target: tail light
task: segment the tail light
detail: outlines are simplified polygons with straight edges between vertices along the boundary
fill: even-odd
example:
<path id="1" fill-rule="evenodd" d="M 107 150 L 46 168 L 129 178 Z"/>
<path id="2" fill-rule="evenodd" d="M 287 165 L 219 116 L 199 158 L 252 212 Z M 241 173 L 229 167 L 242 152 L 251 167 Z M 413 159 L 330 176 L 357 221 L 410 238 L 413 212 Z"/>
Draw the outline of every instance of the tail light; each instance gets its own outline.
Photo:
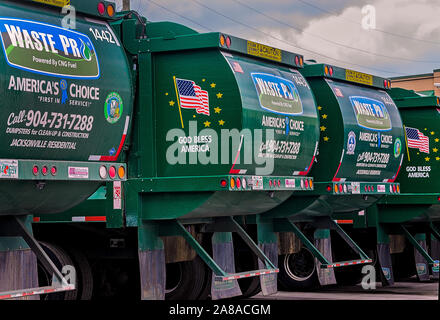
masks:
<path id="1" fill-rule="evenodd" d="M 116 176 L 116 168 L 113 166 L 111 166 L 108 171 L 108 173 L 111 179 L 114 179 Z"/>

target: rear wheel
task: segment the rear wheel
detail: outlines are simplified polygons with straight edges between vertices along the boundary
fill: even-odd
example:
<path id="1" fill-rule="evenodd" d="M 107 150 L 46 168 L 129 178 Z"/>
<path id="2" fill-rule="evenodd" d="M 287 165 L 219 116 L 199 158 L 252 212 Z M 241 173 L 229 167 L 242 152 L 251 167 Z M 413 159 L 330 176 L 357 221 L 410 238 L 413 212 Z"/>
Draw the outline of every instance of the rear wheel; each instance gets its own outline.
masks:
<path id="1" fill-rule="evenodd" d="M 93 293 L 93 276 L 91 267 L 85 255 L 78 249 L 73 249 L 70 251 L 72 259 L 75 265 L 78 282 L 77 280 L 78 287 L 78 291 L 77 300 L 91 300 Z"/>
<path id="2" fill-rule="evenodd" d="M 300 251 L 296 253 L 279 256 L 279 265 L 280 273 L 279 271 L 278 281 L 281 287 L 286 290 L 309 290 L 317 288 L 319 284 L 315 262 L 315 258 L 311 252 L 303 246 Z"/>
<path id="3" fill-rule="evenodd" d="M 204 288 L 206 277 L 206 269 L 201 259 L 197 256 L 196 258 L 190 261 L 172 263 L 166 264 L 166 300 L 195 300 L 199 298 Z"/>
<path id="4" fill-rule="evenodd" d="M 40 242 L 40 244 L 43 249 L 52 261 L 58 270 L 61 271 L 64 266 L 75 266 L 72 260 L 67 253 L 61 247 L 51 244 L 44 242 Z M 78 290 L 72 290 L 74 291 L 69 291 L 51 294 L 45 295 L 41 295 L 40 298 L 42 300 L 76 300 L 78 292 Z M 53 275 L 46 271 L 40 263 L 38 263 L 38 277 L 40 286 L 50 286 L 52 282 L 52 277 Z M 77 280 L 74 286 L 77 286 Z"/>

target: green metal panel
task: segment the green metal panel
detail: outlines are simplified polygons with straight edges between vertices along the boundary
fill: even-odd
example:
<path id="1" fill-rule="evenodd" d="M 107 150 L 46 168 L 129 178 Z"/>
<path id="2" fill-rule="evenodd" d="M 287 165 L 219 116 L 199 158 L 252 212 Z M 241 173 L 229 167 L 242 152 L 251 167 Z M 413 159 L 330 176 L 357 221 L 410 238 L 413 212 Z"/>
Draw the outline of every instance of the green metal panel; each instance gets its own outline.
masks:
<path id="1" fill-rule="evenodd" d="M 330 67 L 320 64 L 307 66 L 300 71 L 305 76 L 313 91 L 317 103 L 320 120 L 320 142 L 317 157 L 310 173 L 314 178 L 314 191 L 308 194 L 295 194 L 285 202 L 266 215 L 277 217 L 290 216 L 297 221 L 319 216 L 325 216 L 359 211 L 373 204 L 385 194 L 397 193 L 397 185 L 393 183 L 396 178 L 403 157 L 404 135 L 402 123 L 399 113 L 393 101 L 384 89 L 385 79 L 332 66 L 334 75 L 326 75 L 324 71 Z"/>
<path id="2" fill-rule="evenodd" d="M 407 131 L 404 148 L 406 149 L 406 154 L 403 159 L 401 170 L 397 180 L 400 184 L 401 196 L 387 196 L 383 198 L 378 206 L 380 211 L 379 220 L 385 223 L 401 223 L 411 221 L 435 221 L 440 219 L 440 210 L 439 199 L 440 183 L 436 177 L 440 169 L 440 135 L 438 129 L 440 99 L 435 96 L 422 96 L 416 92 L 398 88 L 394 88 L 389 92 L 399 109 L 404 125 Z M 425 141 L 424 147 L 413 144 L 418 141 Z"/>
<path id="3" fill-rule="evenodd" d="M 120 166 L 114 162 L 123 159 L 124 148 L 127 144 L 132 112 L 132 76 L 127 57 L 113 31 L 104 19 L 89 19 L 77 14 L 76 30 L 70 30 L 60 27 L 63 16 L 58 9 L 31 1 L 0 1 L 0 26 L 1 40 L 0 77 L 3 112 L 0 124 L 2 135 L 0 142 L 0 173 L 3 203 L 0 214 L 55 213 L 72 207 L 92 194 L 109 177 L 101 178 L 99 174 L 100 165 L 104 165 L 108 169 L 111 165 Z M 91 11 L 97 1 L 79 5 L 79 12 Z M 40 168 L 37 174 L 33 173 L 33 166 Z M 57 174 L 49 172 L 54 166 Z M 47 174 L 42 172 L 43 167 L 47 167 Z"/>
<path id="4" fill-rule="evenodd" d="M 318 134 L 316 109 L 310 89 L 302 76 L 296 71 L 248 57 L 223 54 L 219 51 L 199 51 L 170 52 L 155 56 L 156 119 L 161 125 L 156 127 L 158 176 L 198 176 L 203 171 L 203 175 L 227 174 L 231 169 L 240 170 L 248 174 L 255 174 L 259 163 L 264 163 L 269 149 L 273 150 L 274 170 L 268 174 L 286 176 L 308 171 L 316 148 Z M 202 90 L 206 90 L 209 97 L 209 115 L 202 114 L 193 109 L 187 109 L 180 106 L 175 84 L 181 80 L 194 81 Z M 280 93 L 273 91 L 262 93 L 256 81 L 269 82 L 269 80 L 290 83 L 292 87 L 292 100 L 279 97 Z M 189 143 L 202 150 L 190 152 L 184 143 L 176 141 L 178 133 L 193 140 L 200 139 L 198 143 Z M 262 142 L 267 139 L 266 130 L 274 130 L 274 137 L 267 143 L 254 143 L 257 138 L 260 129 Z M 288 107 L 298 107 L 291 114 L 277 106 L 285 102 Z M 176 164 L 169 162 L 168 158 L 173 150 L 175 159 L 183 159 Z M 269 99 L 267 103 L 272 110 L 264 109 L 260 103 L 260 99 Z M 241 149 L 239 151 L 241 135 L 245 135 Z M 237 133 L 233 138 L 229 138 L 228 133 L 232 134 Z M 174 130 L 173 136 L 169 137 L 170 130 Z M 259 147 L 262 151 L 254 150 Z M 234 164 L 238 152 L 239 156 Z"/>

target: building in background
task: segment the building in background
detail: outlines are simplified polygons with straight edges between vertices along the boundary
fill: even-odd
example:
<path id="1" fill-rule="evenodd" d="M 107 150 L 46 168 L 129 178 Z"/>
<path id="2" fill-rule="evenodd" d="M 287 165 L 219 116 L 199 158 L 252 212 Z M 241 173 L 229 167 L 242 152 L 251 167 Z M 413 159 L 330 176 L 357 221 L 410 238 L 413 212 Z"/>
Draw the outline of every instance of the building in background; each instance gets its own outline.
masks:
<path id="1" fill-rule="evenodd" d="M 415 91 L 422 94 L 427 95 L 435 95 L 440 96 L 440 69 L 435 69 L 437 70 L 433 70 L 433 73 L 421 74 L 407 76 L 395 77 L 391 78 L 392 87 L 397 87 Z"/>

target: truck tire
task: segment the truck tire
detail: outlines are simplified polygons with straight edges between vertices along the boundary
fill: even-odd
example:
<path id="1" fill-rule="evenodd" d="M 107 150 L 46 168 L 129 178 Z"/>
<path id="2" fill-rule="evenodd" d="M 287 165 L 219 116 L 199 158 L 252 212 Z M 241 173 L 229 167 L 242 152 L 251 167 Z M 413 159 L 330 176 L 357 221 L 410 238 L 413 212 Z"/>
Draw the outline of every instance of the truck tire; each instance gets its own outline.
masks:
<path id="1" fill-rule="evenodd" d="M 279 256 L 279 267 L 278 282 L 281 288 L 285 290 L 292 291 L 311 290 L 316 289 L 319 285 L 316 268 L 315 258 L 311 252 L 303 246 L 300 251 L 296 253 Z"/>
<path id="2" fill-rule="evenodd" d="M 74 266 L 74 264 L 72 260 L 66 252 L 60 247 L 56 245 L 50 244 L 46 242 L 39 242 L 39 243 L 43 249 L 58 269 L 60 272 L 62 268 L 67 265 Z M 40 298 L 42 300 L 76 300 L 78 292 L 78 290 L 72 290 L 74 291 L 69 291 L 51 294 L 45 295 L 41 295 Z M 39 286 L 50 286 L 51 284 L 52 276 L 38 263 L 38 270 Z M 77 283 L 74 284 L 77 286 Z"/>
<path id="3" fill-rule="evenodd" d="M 239 252 L 235 255 L 237 260 L 236 269 L 237 273 L 254 270 L 258 270 L 258 259 L 255 255 L 248 251 L 244 251 Z M 239 299 L 248 298 L 253 296 L 257 294 L 261 291 L 260 281 L 260 277 L 255 277 L 245 278 L 237 280 L 242 292 L 242 296 L 236 297 Z"/>
<path id="4" fill-rule="evenodd" d="M 195 300 L 199 298 L 204 288 L 206 277 L 206 269 L 202 260 L 197 256 L 196 258 L 190 261 L 172 263 L 166 264 L 166 277 L 167 281 L 166 286 L 166 300 Z"/>
<path id="5" fill-rule="evenodd" d="M 76 269 L 78 289 L 77 300 L 91 300 L 93 293 L 93 274 L 90 265 L 86 256 L 78 249 L 71 249 L 70 252 Z"/>

